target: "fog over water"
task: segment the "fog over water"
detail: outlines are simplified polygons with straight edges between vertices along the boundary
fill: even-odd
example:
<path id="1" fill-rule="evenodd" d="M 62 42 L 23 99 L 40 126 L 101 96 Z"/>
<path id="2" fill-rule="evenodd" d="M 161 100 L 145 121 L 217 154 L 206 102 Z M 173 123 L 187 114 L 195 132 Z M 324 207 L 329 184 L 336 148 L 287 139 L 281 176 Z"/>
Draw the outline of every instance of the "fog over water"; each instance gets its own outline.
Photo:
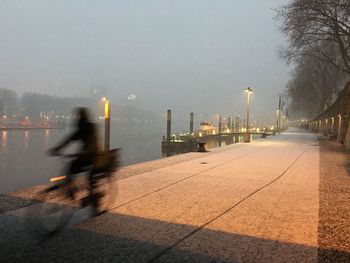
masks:
<path id="1" fill-rule="evenodd" d="M 123 148 L 123 165 L 161 158 L 161 140 L 166 131 L 166 110 L 173 109 L 173 132 L 189 131 L 189 112 L 195 112 L 195 130 L 201 121 L 213 121 L 216 126 L 219 114 L 223 116 L 223 122 L 228 121 L 226 117 L 241 116 L 243 120 L 246 115 L 246 99 L 244 89 L 250 85 L 254 92 L 251 97 L 251 121 L 261 124 L 275 124 L 278 94 L 282 92 L 288 80 L 289 69 L 277 57 L 276 50 L 284 41 L 274 19 L 276 9 L 288 0 L 189 0 L 183 1 L 143 0 L 128 1 L 66 0 L 0 0 L 0 88 L 14 90 L 20 99 L 24 93 L 34 92 L 63 97 L 85 97 L 90 99 L 92 90 L 97 89 L 107 95 L 112 105 L 112 117 L 119 120 L 117 105 L 143 116 L 135 121 L 147 121 L 151 118 L 157 122 L 146 126 L 115 125 L 112 129 L 111 145 Z M 59 159 L 46 157 L 45 151 L 65 136 L 60 130 L 31 130 L 27 131 L 0 131 L 0 193 L 6 192 L 45 182 L 59 171 L 63 164 Z M 103 110 L 102 103 L 93 110 L 99 113 Z M 26 113 L 17 109 L 24 117 Z M 93 101 L 98 104 L 99 97 Z"/>
<path id="2" fill-rule="evenodd" d="M 47 150 L 60 142 L 72 131 L 71 126 L 65 129 L 56 129 L 10 130 L 0 131 L 0 194 L 2 194 L 40 184 L 44 184 L 48 183 L 50 178 L 60 175 L 65 174 L 65 168 L 69 160 L 58 157 L 51 157 L 47 155 Z M 120 122 L 112 122 L 111 127 L 111 148 L 120 148 L 121 154 L 121 166 L 159 159 L 167 155 L 162 152 L 161 145 L 162 136 L 164 133 L 165 127 L 164 123 L 154 122 L 147 125 L 123 124 Z M 97 124 L 98 130 L 100 147 L 103 143 L 103 121 Z M 74 153 L 78 144 L 72 142 L 62 153 Z M 180 122 L 176 124 L 179 130 L 182 126 L 184 129 L 187 123 Z M 207 148 L 218 146 L 216 141 L 212 141 Z"/>
<path id="3" fill-rule="evenodd" d="M 61 141 L 70 133 L 70 128 L 62 130 L 30 130 L 24 131 L 18 130 L 0 131 L 0 194 L 1 194 L 31 186 L 48 183 L 50 178 L 64 173 L 63 169 L 67 163 L 67 160 L 60 158 L 47 156 L 47 150 Z M 161 145 L 162 132 L 159 124 L 155 124 L 146 126 L 135 126 L 131 127 L 120 125 L 113 123 L 111 129 L 111 148 L 121 148 L 121 163 L 123 166 L 136 163 L 162 158 Z M 65 150 L 66 153 L 75 152 L 77 144 L 73 144 Z M 102 144 L 103 139 L 100 131 L 100 144 Z M 99 130 L 103 132 L 102 124 L 100 122 Z"/>
<path id="4" fill-rule="evenodd" d="M 174 1 L 152 0 L 129 1 L 41 0 L 22 1 L 16 0 L 1 0 L 0 5 L 0 87 L 12 89 L 20 93 L 32 91 L 62 96 L 88 96 L 92 86 L 104 87 L 114 103 L 127 103 L 128 97 L 133 94 L 137 107 L 155 112 L 164 112 L 169 108 L 182 113 L 193 111 L 200 114 L 244 115 L 245 103 L 243 89 L 249 85 L 255 91 L 252 100 L 252 118 L 272 122 L 277 104 L 278 93 L 282 91 L 288 78 L 288 71 L 286 66 L 277 59 L 276 50 L 283 40 L 273 19 L 275 15 L 274 9 L 287 1 L 281 0 L 224 0 L 220 1 L 202 0 Z"/>

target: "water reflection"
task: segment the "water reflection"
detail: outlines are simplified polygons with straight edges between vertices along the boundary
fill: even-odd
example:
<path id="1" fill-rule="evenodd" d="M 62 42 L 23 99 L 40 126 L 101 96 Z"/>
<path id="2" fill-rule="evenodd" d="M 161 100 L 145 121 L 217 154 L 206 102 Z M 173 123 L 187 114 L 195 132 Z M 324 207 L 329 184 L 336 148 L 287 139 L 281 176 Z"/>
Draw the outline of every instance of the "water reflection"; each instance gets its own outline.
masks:
<path id="1" fill-rule="evenodd" d="M 47 148 L 49 144 L 50 130 L 51 129 L 46 129 L 44 134 L 45 146 Z"/>
<path id="2" fill-rule="evenodd" d="M 213 137 L 209 137 L 198 139 L 193 141 L 177 142 L 170 142 L 170 144 L 162 143 L 162 156 L 165 157 L 176 155 L 198 150 L 198 145 L 196 144 L 200 141 L 205 143 L 205 149 L 208 149 L 207 150 L 211 148 L 220 147 L 236 143 L 243 142 L 243 137 L 244 136 L 240 135 L 236 137 L 231 135 L 232 136 Z M 257 136 L 253 136 L 253 140 L 257 138 Z"/>
<path id="3" fill-rule="evenodd" d="M 27 147 L 28 147 L 29 137 L 29 131 L 25 131 L 24 134 L 24 146 Z"/>
<path id="4" fill-rule="evenodd" d="M 2 143 L 1 141 L 2 148 L 5 152 L 6 151 L 7 145 L 7 131 L 2 131 Z"/>
<path id="5" fill-rule="evenodd" d="M 27 129 L 29 130 L 16 130 L 0 131 L 0 194 L 48 182 L 49 178 L 60 173 L 64 165 L 60 159 L 56 158 L 51 158 L 46 155 L 47 149 L 55 145 L 64 138 L 70 130 L 57 130 L 53 129 L 43 130 Z M 162 157 L 160 146 L 160 141 L 162 137 L 162 129 L 155 124 L 138 126 L 116 125 L 116 123 L 111 123 L 111 148 L 121 148 L 122 165 L 126 165 L 158 159 Z M 104 128 L 103 123 L 98 127 L 102 134 Z M 74 147 L 68 150 L 75 151 Z"/>
<path id="6" fill-rule="evenodd" d="M 181 154 L 193 151 L 198 151 L 198 142 L 202 142 L 205 143 L 205 148 L 207 149 L 224 146 L 227 145 L 232 144 L 234 143 L 233 136 L 226 136 L 225 138 L 215 137 L 210 137 L 194 140 L 190 140 L 182 142 L 172 142 L 172 141 L 168 144 L 163 141 L 162 146 L 162 155 L 163 157 L 167 157 L 179 154 Z"/>

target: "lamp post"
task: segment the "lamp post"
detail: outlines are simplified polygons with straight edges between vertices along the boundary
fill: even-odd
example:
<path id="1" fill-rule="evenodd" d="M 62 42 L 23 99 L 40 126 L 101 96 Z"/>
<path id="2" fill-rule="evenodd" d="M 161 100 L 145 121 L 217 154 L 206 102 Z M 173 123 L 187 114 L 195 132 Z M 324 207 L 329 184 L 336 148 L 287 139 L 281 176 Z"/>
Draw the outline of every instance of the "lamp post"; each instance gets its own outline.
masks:
<path id="1" fill-rule="evenodd" d="M 104 97 L 102 100 L 104 103 L 104 115 L 105 125 L 104 142 L 104 151 L 108 151 L 110 147 L 110 121 L 111 105 L 108 99 L 109 98 Z"/>
<path id="2" fill-rule="evenodd" d="M 277 112 L 277 119 L 276 130 L 276 134 L 279 134 L 280 132 L 280 111 L 278 108 L 276 112 Z"/>
<path id="3" fill-rule="evenodd" d="M 194 117 L 194 113 L 192 111 L 190 114 L 190 136 L 192 136 L 193 132 Z"/>
<path id="4" fill-rule="evenodd" d="M 249 121 L 250 104 L 250 96 L 253 92 L 253 90 L 249 87 L 244 90 L 247 95 L 247 114 L 246 127 L 246 131 L 245 142 L 250 142 L 250 135 L 249 130 L 250 132 Z"/>

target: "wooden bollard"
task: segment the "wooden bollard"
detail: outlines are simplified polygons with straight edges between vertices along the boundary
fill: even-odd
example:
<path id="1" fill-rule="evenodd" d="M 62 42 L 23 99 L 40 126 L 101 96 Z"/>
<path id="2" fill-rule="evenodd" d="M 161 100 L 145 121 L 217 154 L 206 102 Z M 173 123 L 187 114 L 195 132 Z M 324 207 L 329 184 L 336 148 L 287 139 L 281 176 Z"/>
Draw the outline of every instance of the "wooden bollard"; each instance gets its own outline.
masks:
<path id="1" fill-rule="evenodd" d="M 231 119 L 232 118 L 228 117 L 227 122 L 227 129 L 231 129 Z"/>
<path id="2" fill-rule="evenodd" d="M 217 126 L 219 126 L 218 130 L 219 128 L 218 133 L 218 139 L 219 147 L 221 147 L 221 140 L 222 126 L 221 121 L 222 123 L 222 117 L 220 114 L 219 119 L 219 125 Z"/>
<path id="3" fill-rule="evenodd" d="M 167 143 L 169 144 L 171 140 L 171 111 L 169 108 L 167 111 Z"/>
<path id="4" fill-rule="evenodd" d="M 194 118 L 194 114 L 192 111 L 190 114 L 190 135 L 192 135 L 193 131 Z"/>
<path id="5" fill-rule="evenodd" d="M 237 115 L 236 117 L 235 126 L 235 132 L 238 133 L 239 131 L 240 123 L 240 119 Z M 235 143 L 238 143 L 239 141 L 239 136 L 237 133 L 235 136 Z"/>
<path id="6" fill-rule="evenodd" d="M 111 109 L 111 105 L 108 99 L 106 97 L 105 102 L 105 115 L 104 119 L 105 121 L 104 138 L 104 150 L 107 151 L 109 150 L 110 146 L 110 119 Z"/>
<path id="7" fill-rule="evenodd" d="M 206 152 L 206 150 L 204 146 L 205 144 L 205 142 L 198 142 L 198 150 L 196 151 L 201 152 Z"/>

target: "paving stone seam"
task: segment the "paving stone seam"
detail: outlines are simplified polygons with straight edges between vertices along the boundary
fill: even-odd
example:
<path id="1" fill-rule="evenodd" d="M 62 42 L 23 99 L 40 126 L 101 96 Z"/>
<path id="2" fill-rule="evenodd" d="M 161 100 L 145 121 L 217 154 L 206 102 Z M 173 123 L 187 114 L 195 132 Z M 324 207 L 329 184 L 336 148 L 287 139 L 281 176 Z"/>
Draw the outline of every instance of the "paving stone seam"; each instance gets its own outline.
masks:
<path id="1" fill-rule="evenodd" d="M 303 155 L 310 150 L 312 149 L 309 148 L 305 150 L 300 154 L 298 156 L 281 174 L 266 184 L 260 187 L 230 207 L 205 223 L 195 229 L 177 241 L 172 245 L 163 250 L 147 261 L 147 263 L 155 262 L 157 260 L 166 253 L 177 246 L 181 243 L 213 222 L 232 210 L 233 209 L 248 199 L 262 190 L 266 188 L 280 179 L 295 165 L 298 160 L 300 160 Z"/>
<path id="2" fill-rule="evenodd" d="M 160 189 L 156 189 L 154 192 L 148 193 L 142 196 L 135 199 L 131 200 L 116 207 L 111 208 L 109 211 L 111 211 L 120 207 L 123 206 L 147 196 L 160 191 L 187 179 L 189 179 L 194 176 L 199 174 L 194 174 L 196 175 L 191 176 L 180 181 L 174 182 L 173 184 L 165 186 L 164 187 Z M 18 207 L 16 207 L 12 209 L 7 209 L 1 210 L 0 208 L 0 214 L 1 214 L 19 209 L 30 206 L 32 202 L 28 202 L 28 204 L 22 205 Z M 217 147 L 213 152 L 208 151 L 209 155 L 209 156 L 215 154 L 231 150 L 231 149 L 223 147 L 221 148 Z M 191 161 L 197 159 L 203 158 L 203 156 L 199 156 L 197 157 L 189 160 L 185 160 L 178 162 L 173 163 L 166 165 L 169 166 L 176 165 L 180 163 Z M 146 169 L 141 172 L 148 172 L 163 168 L 165 167 L 162 164 L 161 166 L 156 168 L 157 169 Z M 46 185 L 39 185 L 34 187 L 39 187 L 39 190 L 36 190 L 35 193 L 39 192 L 40 190 L 44 189 L 48 186 Z M 14 192 L 11 194 L 15 197 L 16 197 L 16 193 L 23 192 L 23 190 L 19 190 L 19 191 Z M 229 161 L 227 163 L 236 159 L 238 159 L 244 156 L 244 155 L 239 156 L 239 157 Z M 148 162 L 151 163 L 159 161 L 160 160 L 153 160 Z M 0 197 L 6 197 L 9 195 L 6 195 L 0 194 Z M 238 148 L 243 148 L 241 147 L 243 146 L 239 147 L 241 145 L 235 145 L 237 149 Z M 130 165 L 132 166 L 143 165 L 141 164 L 136 164 L 134 165 Z M 124 178 L 119 178 L 122 180 L 127 178 L 130 176 L 128 176 Z M 31 201 L 35 195 L 34 193 L 33 195 L 30 199 Z M 56 199 L 52 198 L 54 199 L 50 199 L 50 201 L 54 201 Z M 217 167 L 213 167 L 207 170 L 209 170 Z M 263 148 L 270 147 L 268 146 L 264 146 L 266 147 L 261 147 Z M 248 154 L 252 154 L 255 152 L 250 152 L 252 153 L 248 153 Z M 128 167 L 123 168 L 128 170 Z M 161 159 L 161 161 L 165 160 L 166 159 Z M 224 165 L 226 163 L 224 163 L 220 165 Z M 179 157 L 177 156 L 171 156 L 174 157 Z M 230 146 L 232 145 L 227 145 Z M 204 172 L 206 171 L 201 171 Z M 30 189 L 32 188 L 27 188 Z"/>
<path id="3" fill-rule="evenodd" d="M 196 173 L 177 181 L 167 185 L 159 188 L 151 192 L 150 192 L 138 197 L 123 203 L 117 206 L 110 209 L 109 211 L 112 211 L 126 205 L 139 200 L 143 198 L 159 192 L 163 190 L 190 179 L 201 174 L 214 169 L 218 167 L 222 166 L 233 161 L 235 161 L 249 155 L 253 154 L 269 147 L 271 146 L 269 145 L 262 147 L 257 150 L 247 153 L 244 154 L 217 165 L 209 168 L 200 172 Z"/>

